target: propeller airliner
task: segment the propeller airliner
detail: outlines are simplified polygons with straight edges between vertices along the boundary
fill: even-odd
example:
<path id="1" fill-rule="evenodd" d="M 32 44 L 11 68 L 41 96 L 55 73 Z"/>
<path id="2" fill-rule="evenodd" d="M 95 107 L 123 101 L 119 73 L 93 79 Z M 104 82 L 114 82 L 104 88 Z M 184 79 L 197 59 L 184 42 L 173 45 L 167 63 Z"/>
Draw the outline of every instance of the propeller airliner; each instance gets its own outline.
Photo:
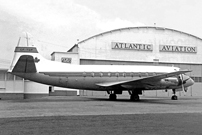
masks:
<path id="1" fill-rule="evenodd" d="M 52 86 L 56 86 L 60 87 L 77 89 L 97 91 L 107 91 L 110 100 L 117 100 L 117 94 L 122 94 L 123 91 L 127 91 L 130 95 L 130 100 L 135 101 L 140 100 L 139 95 L 142 94 L 142 91 L 155 90 L 166 90 L 171 89 L 173 92 L 172 100 L 177 100 L 176 91 L 186 91 L 188 87 L 194 84 L 194 81 L 187 75 L 184 74 L 192 71 L 186 70 L 181 70 L 177 67 L 159 66 L 150 66 L 128 65 L 76 65 L 64 63 L 53 61 L 48 60 L 42 57 L 38 52 L 36 47 L 22 47 L 16 46 L 14 57 L 12 63 L 8 72 L 28 80 Z"/>

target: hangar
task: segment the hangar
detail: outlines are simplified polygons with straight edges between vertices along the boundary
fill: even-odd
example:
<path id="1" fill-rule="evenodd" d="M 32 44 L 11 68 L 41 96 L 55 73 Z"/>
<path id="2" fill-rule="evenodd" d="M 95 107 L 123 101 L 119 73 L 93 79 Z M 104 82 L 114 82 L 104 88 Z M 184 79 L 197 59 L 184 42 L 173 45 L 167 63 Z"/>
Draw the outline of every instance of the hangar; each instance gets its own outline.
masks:
<path id="1" fill-rule="evenodd" d="M 126 28 L 116 29 L 95 35 L 84 40 L 80 41 L 71 48 L 66 52 L 53 52 L 51 55 L 51 60 L 56 61 L 67 63 L 85 65 L 149 65 L 174 66 L 178 67 L 182 69 L 188 69 L 193 71 L 187 74 L 194 79 L 195 83 L 192 87 L 190 87 L 185 96 L 202 96 L 202 39 L 193 35 L 187 33 L 172 29 L 160 27 L 128 27 Z M 50 88 L 51 87 L 39 84 L 24 80 L 15 76 L 6 73 L 6 70 L 0 70 L 0 98 L 2 98 L 6 95 L 13 95 L 10 97 L 16 97 L 16 95 L 24 98 L 28 98 L 34 96 L 47 96 L 54 92 L 56 92 Z M 164 90 L 160 91 L 153 91 L 143 92 L 143 95 L 150 96 L 171 96 L 172 91 L 167 91 Z M 93 95 L 98 94 L 107 95 L 103 92 L 91 92 L 80 90 L 79 95 Z M 178 96 L 183 96 L 186 94 L 180 91 Z M 68 95 L 68 90 L 65 94 L 64 91 L 62 94 Z M 59 90 L 57 91 L 62 90 L 59 88 L 55 88 Z"/>
<path id="2" fill-rule="evenodd" d="M 193 35 L 187 33 L 172 29 L 159 27 L 128 27 L 126 28 L 117 29 L 98 34 L 81 41 L 76 44 L 64 54 L 60 52 L 52 52 L 52 59 L 54 60 L 72 63 L 72 64 L 91 65 L 149 65 L 174 66 L 178 67 L 182 69 L 188 69 L 193 71 L 187 74 L 194 79 L 195 83 L 192 87 L 190 87 L 185 96 L 195 96 L 202 95 L 202 39 Z M 152 91 L 143 93 L 146 95 L 161 96 L 168 96 L 172 94 L 172 91 L 167 92 L 163 91 Z M 180 91 L 179 96 L 183 96 L 186 94 Z"/>

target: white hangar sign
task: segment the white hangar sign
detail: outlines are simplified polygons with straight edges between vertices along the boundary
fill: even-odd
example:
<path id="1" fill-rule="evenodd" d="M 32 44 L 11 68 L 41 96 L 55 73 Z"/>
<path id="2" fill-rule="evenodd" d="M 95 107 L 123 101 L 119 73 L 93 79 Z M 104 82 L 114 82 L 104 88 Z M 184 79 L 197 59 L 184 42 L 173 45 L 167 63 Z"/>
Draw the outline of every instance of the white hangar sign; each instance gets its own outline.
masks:
<path id="1" fill-rule="evenodd" d="M 131 50 L 146 51 L 152 51 L 153 49 L 153 45 L 151 44 L 147 44 L 133 43 L 127 43 L 115 42 L 110 43 L 112 44 L 112 49 L 118 49 L 122 50 L 121 49 L 127 50 Z"/>
<path id="2" fill-rule="evenodd" d="M 179 46 L 165 45 L 160 45 L 159 48 L 160 51 L 163 52 L 176 52 L 191 53 L 197 53 L 197 47 L 189 46 Z"/>

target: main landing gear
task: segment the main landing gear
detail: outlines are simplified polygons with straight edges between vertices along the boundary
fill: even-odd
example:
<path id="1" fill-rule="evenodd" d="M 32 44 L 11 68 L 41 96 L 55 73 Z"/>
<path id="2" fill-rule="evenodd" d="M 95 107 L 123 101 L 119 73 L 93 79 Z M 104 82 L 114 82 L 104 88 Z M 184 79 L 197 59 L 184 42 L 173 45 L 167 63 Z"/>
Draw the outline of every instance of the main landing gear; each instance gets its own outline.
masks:
<path id="1" fill-rule="evenodd" d="M 142 94 L 142 91 L 140 90 L 133 90 L 135 91 L 129 90 L 131 91 L 128 91 L 130 95 L 130 100 L 133 101 L 139 101 L 140 100 L 139 95 L 140 94 Z M 113 101 L 117 100 L 117 98 L 116 94 L 122 94 L 122 91 L 107 91 L 107 92 L 109 95 L 109 100 Z"/>
<path id="2" fill-rule="evenodd" d="M 130 95 L 130 100 L 133 101 L 140 101 L 139 94 L 143 93 L 140 91 L 128 91 Z"/>
<path id="3" fill-rule="evenodd" d="M 133 94 L 131 95 L 130 96 L 130 100 L 133 101 L 140 101 L 139 95 L 137 94 Z"/>
<path id="4" fill-rule="evenodd" d="M 176 94 L 176 90 L 174 89 L 173 88 L 173 93 L 174 95 L 171 97 L 171 100 L 178 100 L 178 97 L 175 95 Z"/>
<path id="5" fill-rule="evenodd" d="M 109 97 L 110 100 L 113 101 L 117 100 L 117 98 L 116 94 L 110 94 Z"/>
<path id="6" fill-rule="evenodd" d="M 109 95 L 109 100 L 113 101 L 117 100 L 117 97 L 115 92 L 111 91 L 107 91 L 107 92 Z"/>

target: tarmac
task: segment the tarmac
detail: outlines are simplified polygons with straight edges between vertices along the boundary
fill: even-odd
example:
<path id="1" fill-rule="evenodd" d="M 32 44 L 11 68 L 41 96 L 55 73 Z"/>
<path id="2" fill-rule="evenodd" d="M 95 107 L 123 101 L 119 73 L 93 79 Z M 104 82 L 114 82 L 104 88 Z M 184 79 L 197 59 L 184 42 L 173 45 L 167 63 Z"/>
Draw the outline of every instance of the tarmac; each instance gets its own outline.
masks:
<path id="1" fill-rule="evenodd" d="M 8 135 L 15 134 L 13 135 L 42 134 L 48 135 L 55 134 L 62 135 L 60 134 L 76 135 L 80 134 L 85 135 L 94 134 L 99 135 L 110 134 L 114 135 L 121 134 L 128 135 L 132 134 L 145 135 L 169 135 L 167 134 L 178 135 L 182 134 L 185 135 L 202 135 L 202 97 L 179 97 L 179 100 L 171 100 L 170 97 L 141 97 L 141 101 L 137 102 L 133 102 L 129 100 L 129 96 L 119 96 L 117 101 L 109 101 L 107 96 L 57 96 L 53 97 L 51 96 L 38 99 L 10 100 L 0 100 L 0 135 Z"/>

